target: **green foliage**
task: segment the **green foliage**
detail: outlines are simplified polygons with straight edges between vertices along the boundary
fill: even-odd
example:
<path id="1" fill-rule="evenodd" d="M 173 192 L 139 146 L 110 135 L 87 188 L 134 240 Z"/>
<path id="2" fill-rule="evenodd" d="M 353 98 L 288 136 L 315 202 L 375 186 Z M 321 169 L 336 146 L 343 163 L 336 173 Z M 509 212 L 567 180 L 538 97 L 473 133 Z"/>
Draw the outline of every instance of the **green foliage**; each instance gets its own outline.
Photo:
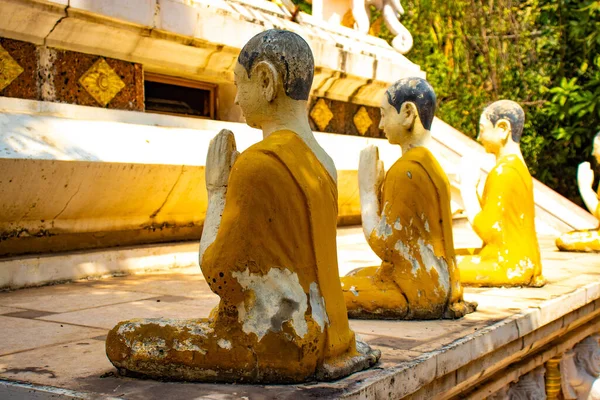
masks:
<path id="1" fill-rule="evenodd" d="M 299 10 L 308 14 L 312 14 L 312 4 L 304 0 L 292 0 L 293 3 L 298 6 Z"/>
<path id="2" fill-rule="evenodd" d="M 529 167 L 534 176 L 577 203 L 582 204 L 576 186 L 576 169 L 579 162 L 589 160 L 593 137 L 600 126 L 600 2 L 592 0 L 408 0 L 402 2 L 407 13 L 400 19 L 413 35 L 415 44 L 408 57 L 424 69 L 438 96 L 438 117 L 472 137 L 476 137 L 479 115 L 487 103 L 503 98 L 515 100 L 523 106 L 528 116 L 521 146 Z M 391 41 L 391 34 L 382 28 L 380 36 Z"/>

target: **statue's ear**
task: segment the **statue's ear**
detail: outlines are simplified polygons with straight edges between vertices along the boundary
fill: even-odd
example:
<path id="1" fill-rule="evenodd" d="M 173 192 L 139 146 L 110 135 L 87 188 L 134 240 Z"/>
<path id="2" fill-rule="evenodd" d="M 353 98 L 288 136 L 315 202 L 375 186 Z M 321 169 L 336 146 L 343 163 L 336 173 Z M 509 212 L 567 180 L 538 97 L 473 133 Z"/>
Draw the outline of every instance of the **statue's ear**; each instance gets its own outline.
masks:
<path id="1" fill-rule="evenodd" d="M 278 74 L 276 70 L 270 62 L 266 61 L 258 62 L 254 68 L 253 74 L 255 74 L 259 80 L 260 89 L 263 95 L 268 102 L 272 102 L 276 98 L 277 94 L 278 82 L 279 78 Z"/>
<path id="2" fill-rule="evenodd" d="M 412 102 L 404 102 L 401 107 L 400 112 L 402 119 L 402 124 L 406 129 L 411 130 L 414 126 L 418 112 L 416 105 Z"/>
<path id="3" fill-rule="evenodd" d="M 511 126 L 510 122 L 506 119 L 501 119 L 496 122 L 495 127 L 503 132 L 502 137 L 503 141 L 507 141 L 511 134 Z"/>

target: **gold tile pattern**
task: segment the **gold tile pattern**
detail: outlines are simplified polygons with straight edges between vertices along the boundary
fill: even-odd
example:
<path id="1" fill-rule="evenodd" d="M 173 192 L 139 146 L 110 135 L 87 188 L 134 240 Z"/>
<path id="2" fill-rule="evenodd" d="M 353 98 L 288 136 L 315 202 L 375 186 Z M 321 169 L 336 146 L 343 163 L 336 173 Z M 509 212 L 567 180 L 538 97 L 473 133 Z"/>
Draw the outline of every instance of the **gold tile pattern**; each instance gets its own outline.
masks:
<path id="1" fill-rule="evenodd" d="M 21 74 L 24 70 L 4 48 L 0 45 L 0 91 L 7 87 L 11 83 Z"/>
<path id="2" fill-rule="evenodd" d="M 310 113 L 311 117 L 319 129 L 319 131 L 324 131 L 333 117 L 333 114 L 323 99 L 321 97 L 316 103 L 313 107 Z"/>
<path id="3" fill-rule="evenodd" d="M 366 133 L 373 123 L 367 112 L 366 108 L 363 106 L 359 108 L 359 109 L 354 116 L 353 119 L 354 124 L 360 134 L 363 135 Z"/>
<path id="4" fill-rule="evenodd" d="M 79 80 L 79 82 L 90 95 L 102 106 L 106 106 L 125 86 L 124 82 L 121 79 L 108 64 L 104 58 L 101 58 L 95 62 L 89 70 L 85 72 Z"/>

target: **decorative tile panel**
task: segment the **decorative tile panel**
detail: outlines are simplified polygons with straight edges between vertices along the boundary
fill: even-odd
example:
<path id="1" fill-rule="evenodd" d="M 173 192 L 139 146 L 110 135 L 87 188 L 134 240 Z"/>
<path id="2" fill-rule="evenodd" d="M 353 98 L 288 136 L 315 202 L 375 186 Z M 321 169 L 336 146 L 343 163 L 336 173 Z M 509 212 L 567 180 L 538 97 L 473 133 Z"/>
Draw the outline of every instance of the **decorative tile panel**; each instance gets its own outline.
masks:
<path id="1" fill-rule="evenodd" d="M 327 127 L 334 116 L 333 114 L 323 99 L 319 99 L 312 109 L 310 115 L 312 119 L 318 127 L 320 131 L 324 132 Z"/>
<path id="2" fill-rule="evenodd" d="M 6 50 L 0 45 L 0 91 L 4 90 L 7 86 L 13 82 L 24 70 Z"/>
<path id="3" fill-rule="evenodd" d="M 379 138 L 385 138 L 384 132 L 378 128 L 381 117 L 379 107 L 372 107 L 353 103 L 313 97 L 310 100 L 309 108 L 311 117 L 309 121 L 313 130 L 331 133 L 360 136 Z"/>
<path id="4" fill-rule="evenodd" d="M 358 111 L 354 114 L 353 121 L 356 128 L 361 135 L 365 135 L 365 134 L 369 129 L 373 123 L 373 122 L 364 106 L 361 106 Z"/>
<path id="5" fill-rule="evenodd" d="M 125 86 L 124 82 L 120 78 L 108 64 L 104 58 L 100 58 L 78 81 L 92 97 L 103 107 L 107 105 Z"/>
<path id="6" fill-rule="evenodd" d="M 56 55 L 53 63 L 52 76 L 48 78 L 55 91 L 56 101 L 81 105 L 99 107 L 103 105 L 80 84 L 80 80 L 101 58 L 95 55 L 59 50 L 54 50 Z M 112 58 L 103 57 L 103 59 L 125 85 L 105 106 L 105 108 L 138 111 L 144 111 L 144 82 L 142 65 Z"/>

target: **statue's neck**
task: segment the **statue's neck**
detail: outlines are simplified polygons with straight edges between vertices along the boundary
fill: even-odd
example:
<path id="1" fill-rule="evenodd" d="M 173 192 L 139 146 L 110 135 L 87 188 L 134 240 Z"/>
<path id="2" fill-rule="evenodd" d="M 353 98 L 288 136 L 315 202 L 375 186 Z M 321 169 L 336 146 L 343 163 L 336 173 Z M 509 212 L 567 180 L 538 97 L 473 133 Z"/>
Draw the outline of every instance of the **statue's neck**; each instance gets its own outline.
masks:
<path id="1" fill-rule="evenodd" d="M 282 102 L 275 106 L 273 112 L 269 113 L 269 117 L 261 125 L 263 133 L 263 138 L 266 138 L 272 134 L 279 131 L 286 130 L 292 131 L 302 138 L 305 142 L 310 143 L 315 140 L 311 129 L 309 123 L 306 111 L 306 102 L 295 101 L 294 103 L 286 102 Z"/>
<path id="2" fill-rule="evenodd" d="M 304 117 L 305 121 L 289 118 L 285 120 L 272 120 L 267 122 L 262 125 L 263 139 L 268 137 L 275 132 L 287 130 L 294 132 L 304 140 L 307 141 L 314 140 L 314 136 L 311 130 L 307 119 Z"/>
<path id="3" fill-rule="evenodd" d="M 266 138 L 276 132 L 286 130 L 294 132 L 299 137 L 300 137 L 317 158 L 330 175 L 334 182 L 337 182 L 337 174 L 335 165 L 330 157 L 318 143 L 310 127 L 306 110 L 307 106 L 306 101 L 293 101 L 295 103 L 283 102 L 274 107 L 268 115 L 270 116 L 260 125 L 263 132 L 263 138 Z"/>
<path id="4" fill-rule="evenodd" d="M 521 152 L 519 144 L 511 140 L 510 140 L 502 147 L 501 147 L 496 155 L 496 159 L 498 160 L 501 158 L 511 155 L 517 156 L 519 158 L 524 162 L 524 158 Z"/>
<path id="5" fill-rule="evenodd" d="M 405 153 L 411 149 L 419 147 L 423 147 L 428 148 L 430 144 L 431 138 L 431 134 L 429 130 L 427 130 L 421 126 L 415 126 L 413 134 L 408 137 L 404 143 L 399 143 L 403 153 Z"/>

